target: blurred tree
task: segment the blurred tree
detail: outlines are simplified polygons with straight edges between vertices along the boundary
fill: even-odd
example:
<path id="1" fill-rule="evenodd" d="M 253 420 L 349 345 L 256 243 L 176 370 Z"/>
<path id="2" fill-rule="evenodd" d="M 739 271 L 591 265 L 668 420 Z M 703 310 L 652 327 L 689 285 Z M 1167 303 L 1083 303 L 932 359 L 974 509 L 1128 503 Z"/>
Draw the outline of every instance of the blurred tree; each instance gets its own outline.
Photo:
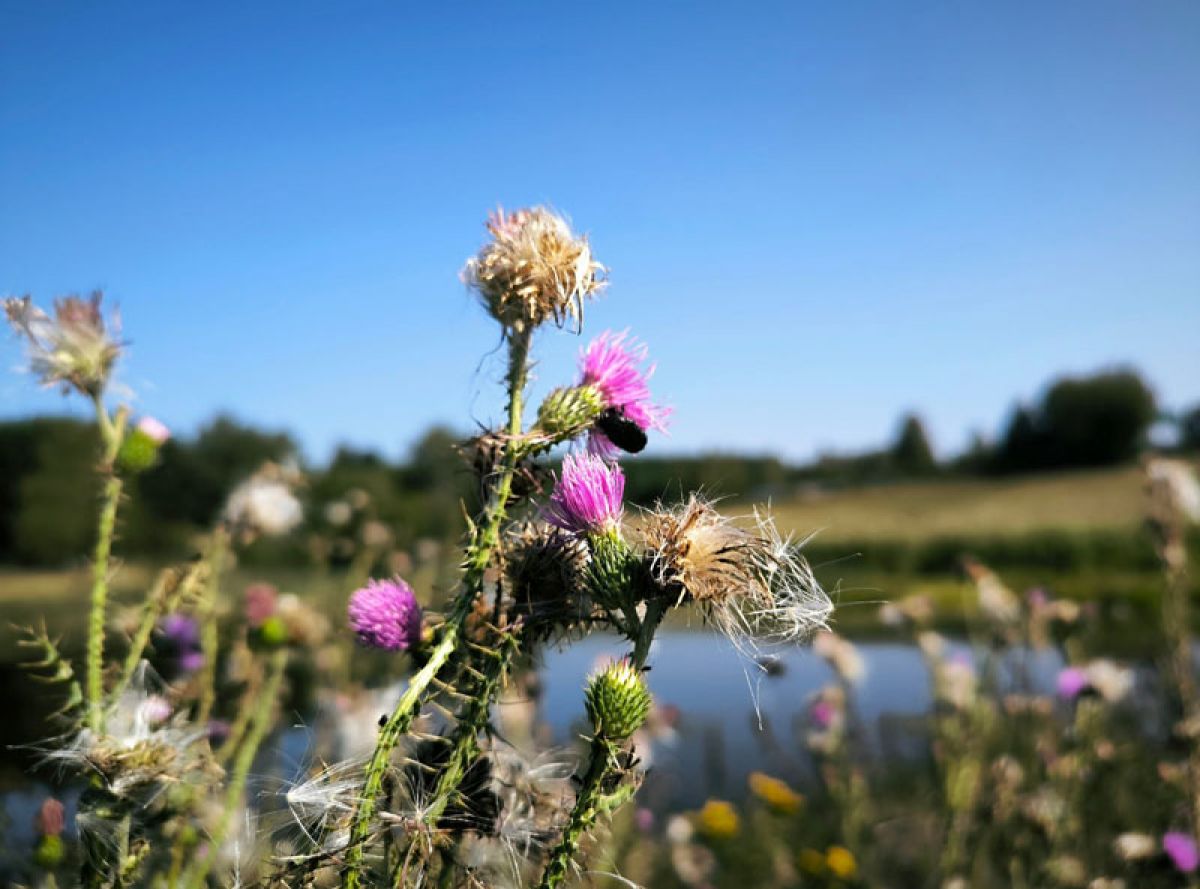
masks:
<path id="1" fill-rule="evenodd" d="M 188 522 L 199 527 L 207 527 L 215 520 L 231 489 L 268 460 L 280 461 L 296 454 L 295 444 L 287 434 L 262 431 L 241 423 L 229 416 L 221 415 L 203 427 L 193 442 L 173 438 L 161 448 L 159 465 L 139 478 L 139 488 L 149 510 L 164 519 Z"/>
<path id="2" fill-rule="evenodd" d="M 899 474 L 907 476 L 924 476 L 934 473 L 937 469 L 937 463 L 923 425 L 919 417 L 914 414 L 908 414 L 903 418 L 899 434 L 891 450 L 892 461 Z"/>
<path id="3" fill-rule="evenodd" d="M 1181 449 L 1189 451 L 1200 450 L 1200 403 L 1182 413 L 1178 420 L 1178 444 Z"/>
<path id="4" fill-rule="evenodd" d="M 98 483 L 94 468 L 99 452 L 99 439 L 92 425 L 70 420 L 54 420 L 45 419 L 32 422 L 32 465 L 17 483 L 18 503 L 13 530 L 11 557 L 17 562 L 58 565 L 86 557 L 93 540 L 98 504 Z"/>
<path id="5" fill-rule="evenodd" d="M 1041 409 L 1041 420 L 1052 466 L 1100 466 L 1133 459 L 1144 445 L 1146 434 L 1157 415 L 1154 395 L 1137 373 L 1123 369 L 1080 378 L 1064 378 L 1054 383 L 1044 397 Z"/>

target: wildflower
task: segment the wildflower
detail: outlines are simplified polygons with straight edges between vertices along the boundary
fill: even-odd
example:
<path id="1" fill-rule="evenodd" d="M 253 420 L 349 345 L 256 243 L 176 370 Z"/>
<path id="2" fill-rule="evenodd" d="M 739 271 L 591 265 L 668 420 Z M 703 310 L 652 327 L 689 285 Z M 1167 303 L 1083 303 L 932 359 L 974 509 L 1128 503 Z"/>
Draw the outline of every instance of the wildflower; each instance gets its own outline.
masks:
<path id="1" fill-rule="evenodd" d="M 966 654 L 955 656 L 940 666 L 935 672 L 935 694 L 939 700 L 958 710 L 965 710 L 975 701 L 977 686 L 977 678 L 974 665 Z"/>
<path id="2" fill-rule="evenodd" d="M 247 586 L 244 595 L 244 612 L 248 625 L 252 628 L 258 628 L 269 618 L 276 613 L 278 595 L 275 587 L 266 583 L 256 583 Z"/>
<path id="3" fill-rule="evenodd" d="M 1134 861 L 1148 858 L 1158 853 L 1158 844 L 1153 837 L 1146 834 L 1128 832 L 1120 835 L 1114 840 L 1114 850 L 1118 857 L 1125 861 Z"/>
<path id="4" fill-rule="evenodd" d="M 1077 667 L 1066 667 L 1060 671 L 1057 677 L 1056 686 L 1058 695 L 1067 700 L 1073 700 L 1089 687 L 1089 680 L 1086 671 Z"/>
<path id="5" fill-rule="evenodd" d="M 1107 659 L 1096 659 L 1089 663 L 1085 669 L 1089 686 L 1093 689 L 1107 702 L 1115 703 L 1121 700 L 1132 690 L 1134 683 L 1134 676 L 1131 670 L 1121 667 Z"/>
<path id="6" fill-rule="evenodd" d="M 669 410 L 651 403 L 648 381 L 654 370 L 653 366 L 642 370 L 647 354 L 646 346 L 628 338 L 628 333 L 614 334 L 610 331 L 597 336 L 582 352 L 580 358 L 580 388 L 589 388 L 598 393 L 601 411 L 589 437 L 589 445 L 595 453 L 610 456 L 621 450 L 637 453 L 645 447 L 647 430 L 665 431 Z"/>
<path id="7" fill-rule="evenodd" d="M 1146 467 L 1147 487 L 1152 500 L 1166 504 L 1178 515 L 1193 523 L 1200 523 L 1200 481 L 1190 464 L 1186 461 L 1162 458 L 1155 458 L 1148 461 Z"/>
<path id="8" fill-rule="evenodd" d="M 234 489 L 226 503 L 223 512 L 223 518 L 246 534 L 262 533 L 268 536 L 281 536 L 295 528 L 303 520 L 303 508 L 291 489 L 295 474 L 291 469 L 273 464 L 268 464 Z"/>
<path id="9" fill-rule="evenodd" d="M 650 708 L 651 696 L 639 671 L 627 661 L 622 660 L 613 663 L 590 677 L 585 695 L 586 708 L 596 733 L 614 741 L 624 741 L 644 723 Z"/>
<path id="10" fill-rule="evenodd" d="M 543 206 L 506 213 L 501 209 L 489 217 L 486 227 L 493 238 L 465 266 L 461 274 L 463 282 L 478 292 L 486 309 L 508 331 L 529 331 L 549 320 L 562 327 L 570 318 L 581 326 L 584 300 L 593 297 L 603 286 L 604 267 L 593 260 L 587 237 L 577 237 L 563 218 Z"/>
<path id="11" fill-rule="evenodd" d="M 842 846 L 834 845 L 827 849 L 825 859 L 826 866 L 832 874 L 841 879 L 851 879 L 856 875 L 858 867 L 855 857 L 848 849 Z"/>
<path id="12" fill-rule="evenodd" d="M 546 520 L 557 527 L 578 534 L 598 534 L 614 531 L 621 518 L 625 477 L 619 466 L 608 463 L 592 454 L 566 455 L 563 462 L 562 473 L 544 513 Z"/>
<path id="13" fill-rule="evenodd" d="M 63 804 L 52 796 L 42 802 L 33 820 L 34 830 L 38 837 L 34 852 L 34 864 L 46 870 L 53 870 L 62 864 L 65 854 L 65 845 L 61 835 L 65 826 L 65 814 Z"/>
<path id="14" fill-rule="evenodd" d="M 700 833 L 712 839 L 722 840 L 731 838 L 737 835 L 740 829 L 740 819 L 736 810 L 730 802 L 710 798 L 704 805 L 698 814 L 696 826 Z"/>
<path id="15" fill-rule="evenodd" d="M 157 459 L 160 447 L 169 439 L 170 433 L 167 427 L 159 421 L 151 417 L 146 417 L 141 419 L 123 440 L 117 455 L 117 461 L 121 468 L 128 472 L 135 473 L 142 472 L 152 467 Z"/>
<path id="16" fill-rule="evenodd" d="M 803 803 L 803 796 L 796 792 L 785 782 L 779 779 L 769 776 L 762 772 L 755 771 L 749 775 L 748 782 L 751 792 L 777 813 L 787 815 L 796 813 Z"/>
<path id="17" fill-rule="evenodd" d="M 1162 838 L 1162 846 L 1163 850 L 1171 860 L 1176 869 L 1183 873 L 1194 873 L 1200 865 L 1200 853 L 1195 842 L 1190 835 L 1182 832 L 1166 832 Z"/>
<path id="18" fill-rule="evenodd" d="M 101 311 L 102 294 L 97 291 L 86 299 L 73 295 L 55 300 L 53 318 L 32 304 L 30 296 L 4 299 L 4 309 L 8 320 L 17 333 L 25 338 L 30 360 L 30 369 L 45 386 L 63 385 L 65 389 L 72 387 L 86 396 L 96 397 L 103 391 L 115 363 L 121 352 L 121 344 L 109 335 Z M 119 329 L 119 322 L 114 315 L 112 326 L 114 330 Z"/>
<path id="19" fill-rule="evenodd" d="M 1003 626 L 1014 624 L 1020 617 L 1020 600 L 1012 591 L 1007 588 L 996 574 L 980 563 L 968 560 L 965 566 L 967 573 L 976 586 L 979 608 L 984 615 L 994 623 Z"/>
<path id="20" fill-rule="evenodd" d="M 410 649 L 420 641 L 421 635 L 422 612 L 411 587 L 398 577 L 391 580 L 381 581 L 374 580 L 352 594 L 348 609 L 350 625 L 360 644 L 389 651 L 402 651 Z"/>
<path id="21" fill-rule="evenodd" d="M 818 754 L 829 755 L 836 751 L 841 743 L 845 729 L 846 717 L 846 701 L 844 689 L 839 685 L 828 685 L 816 693 L 809 706 L 808 717 L 812 727 L 807 734 L 806 742 L 810 750 Z"/>
<path id="22" fill-rule="evenodd" d="M 852 684 L 859 682 L 865 674 L 866 669 L 865 664 L 856 647 L 845 638 L 830 631 L 821 631 L 813 640 L 813 650 L 826 661 L 843 680 Z"/>
<path id="23" fill-rule="evenodd" d="M 640 833 L 648 834 L 653 830 L 655 823 L 655 818 L 654 814 L 650 809 L 643 807 L 638 807 L 635 812 L 634 817 L 635 824 Z"/>
<path id="24" fill-rule="evenodd" d="M 340 527 L 346 525 L 351 521 L 353 514 L 353 510 L 349 503 L 341 500 L 328 503 L 324 510 L 324 517 L 327 522 L 335 527 Z"/>
<path id="25" fill-rule="evenodd" d="M 169 643 L 172 656 L 178 669 L 185 673 L 192 673 L 202 668 L 206 659 L 200 648 L 200 628 L 195 619 L 182 613 L 173 613 L 164 616 L 157 627 Z"/>
<path id="26" fill-rule="evenodd" d="M 650 574 L 661 587 L 681 600 L 690 598 L 705 608 L 718 627 L 739 645 L 754 647 L 753 637 L 760 634 L 787 641 L 800 639 L 823 625 L 832 607 L 806 563 L 788 539 L 780 537 L 770 517 L 759 513 L 753 530 L 742 527 L 716 511 L 707 501 L 695 495 L 677 509 L 660 506 L 648 511 L 639 531 L 651 560 Z"/>

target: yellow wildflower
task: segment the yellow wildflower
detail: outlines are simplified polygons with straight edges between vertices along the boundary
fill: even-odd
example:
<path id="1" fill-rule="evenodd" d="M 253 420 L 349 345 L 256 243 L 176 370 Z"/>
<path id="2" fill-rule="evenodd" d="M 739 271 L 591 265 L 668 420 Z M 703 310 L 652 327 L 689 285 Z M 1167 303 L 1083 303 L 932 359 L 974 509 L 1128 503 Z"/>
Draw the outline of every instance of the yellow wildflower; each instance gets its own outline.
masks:
<path id="1" fill-rule="evenodd" d="M 842 879 L 848 879 L 854 877 L 857 872 L 857 863 L 853 854 L 843 846 L 832 846 L 827 849 L 825 860 L 825 864 L 833 874 Z"/>
<path id="2" fill-rule="evenodd" d="M 717 839 L 727 839 L 736 835 L 740 828 L 740 820 L 736 810 L 731 803 L 721 800 L 709 799 L 698 814 L 697 827 L 700 832 L 710 838 Z"/>
<path id="3" fill-rule="evenodd" d="M 803 796 L 795 791 L 785 782 L 761 772 L 756 771 L 749 774 L 748 783 L 751 791 L 770 808 L 780 814 L 793 814 L 799 810 L 804 801 Z"/>

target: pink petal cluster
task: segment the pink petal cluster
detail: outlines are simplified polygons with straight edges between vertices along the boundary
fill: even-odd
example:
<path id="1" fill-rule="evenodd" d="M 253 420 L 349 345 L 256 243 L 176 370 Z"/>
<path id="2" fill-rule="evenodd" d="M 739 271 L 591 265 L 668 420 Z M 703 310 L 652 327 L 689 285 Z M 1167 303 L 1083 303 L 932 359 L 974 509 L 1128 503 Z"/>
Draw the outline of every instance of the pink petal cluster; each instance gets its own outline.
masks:
<path id="1" fill-rule="evenodd" d="M 559 528 L 576 533 L 600 532 L 615 527 L 621 518 L 625 477 L 620 467 L 592 454 L 585 453 L 577 455 L 567 455 L 564 459 L 561 475 L 544 512 L 545 520 Z"/>
<path id="2" fill-rule="evenodd" d="M 648 381 L 654 370 L 654 366 L 642 367 L 647 357 L 647 346 L 629 337 L 627 331 L 617 334 L 607 331 L 597 336 L 580 354 L 581 385 L 592 385 L 600 394 L 605 407 L 618 409 L 625 417 L 644 431 L 651 429 L 665 431 L 669 409 L 652 403 Z M 612 449 L 601 431 L 593 431 L 593 447 L 604 453 Z"/>
<path id="3" fill-rule="evenodd" d="M 1076 667 L 1067 667 L 1059 672 L 1056 683 L 1058 696 L 1068 700 L 1073 700 L 1091 685 L 1087 674 L 1083 669 Z"/>
<path id="4" fill-rule="evenodd" d="M 1171 860 L 1177 870 L 1183 873 L 1193 873 L 1200 867 L 1200 853 L 1195 842 L 1188 834 L 1181 832 L 1167 832 L 1162 839 L 1163 850 Z"/>
<path id="5" fill-rule="evenodd" d="M 422 612 L 411 587 L 400 578 L 382 581 L 374 580 L 352 594 L 348 608 L 349 623 L 361 645 L 393 652 L 411 649 L 421 640 Z"/>
<path id="6" fill-rule="evenodd" d="M 142 418 L 138 423 L 136 428 L 157 445 L 161 445 L 167 441 L 170 437 L 170 431 L 167 426 L 155 418 L 147 416 Z"/>

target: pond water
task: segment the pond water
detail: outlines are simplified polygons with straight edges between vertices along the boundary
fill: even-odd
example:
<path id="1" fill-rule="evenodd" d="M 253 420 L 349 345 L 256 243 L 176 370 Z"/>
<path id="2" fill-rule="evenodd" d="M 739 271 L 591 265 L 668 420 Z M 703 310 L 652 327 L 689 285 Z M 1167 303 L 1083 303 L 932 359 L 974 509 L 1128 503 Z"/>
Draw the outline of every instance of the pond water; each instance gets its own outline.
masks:
<path id="1" fill-rule="evenodd" d="M 672 730 L 656 734 L 648 752 L 649 775 L 639 802 L 661 812 L 695 807 L 712 795 L 736 800 L 745 794 L 747 774 L 758 769 L 802 785 L 812 777 L 811 760 L 805 749 L 806 709 L 811 695 L 836 678 L 831 668 L 809 648 L 792 647 L 773 652 L 774 666 L 768 674 L 736 651 L 724 638 L 701 631 L 669 631 L 661 635 L 652 652 L 648 683 L 658 703 L 678 714 Z M 919 757 L 925 752 L 920 716 L 931 706 L 930 677 L 920 651 L 910 643 L 866 642 L 856 645 L 867 669 L 854 688 L 852 702 L 865 742 L 881 757 Z M 534 699 L 500 705 L 498 716 L 503 724 L 507 708 L 520 708 L 554 744 L 571 745 L 585 729 L 582 688 L 588 674 L 601 662 L 621 655 L 628 647 L 613 637 L 592 636 L 561 650 L 547 651 L 539 672 L 540 694 Z M 277 792 L 311 763 L 309 749 L 321 726 L 290 727 L 266 742 L 254 771 L 260 788 Z M 4 839 L 9 850 L 27 850 L 32 840 L 31 819 L 38 805 L 52 790 L 49 776 L 37 776 L 7 787 L 3 795 Z M 1050 691 L 1062 663 L 1056 650 L 1016 651 L 1009 654 L 1007 683 L 1018 674 L 1033 690 Z M 370 743 L 375 719 L 397 692 L 392 690 L 353 717 L 361 738 Z M 972 658 L 971 649 L 961 641 L 950 642 L 950 657 Z M 58 793 L 71 810 L 75 795 L 60 787 Z"/>

